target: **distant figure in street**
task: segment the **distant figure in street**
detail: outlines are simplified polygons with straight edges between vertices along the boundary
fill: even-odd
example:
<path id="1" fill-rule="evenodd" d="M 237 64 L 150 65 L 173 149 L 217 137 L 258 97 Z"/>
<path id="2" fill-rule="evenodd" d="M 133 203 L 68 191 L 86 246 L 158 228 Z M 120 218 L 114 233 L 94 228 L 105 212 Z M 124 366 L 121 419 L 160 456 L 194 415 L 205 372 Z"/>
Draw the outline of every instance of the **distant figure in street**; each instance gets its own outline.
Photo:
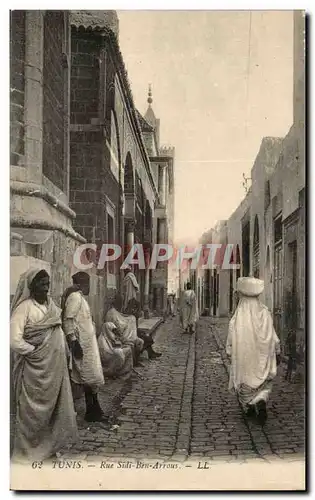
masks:
<path id="1" fill-rule="evenodd" d="M 61 325 L 61 311 L 48 296 L 50 283 L 49 276 L 45 270 L 31 269 L 21 275 L 11 307 L 10 344 L 14 354 L 13 369 L 13 378 L 15 406 L 14 413 L 16 417 L 14 439 L 13 460 L 41 461 L 55 455 L 64 445 L 73 443 L 78 439 L 76 419 L 66 357 L 67 347 Z"/>
<path id="2" fill-rule="evenodd" d="M 150 335 L 142 334 L 137 330 L 137 324 L 135 316 L 133 315 L 122 314 L 120 311 L 122 307 L 122 299 L 120 295 L 117 295 L 114 300 L 111 307 L 107 312 L 105 321 L 114 323 L 120 336 L 123 345 L 131 345 L 133 349 L 134 359 L 134 363 L 136 366 L 139 362 L 139 356 L 143 351 L 147 350 L 149 359 L 154 359 L 159 357 L 162 355 L 154 351 L 152 346 L 154 342 Z M 132 305 L 132 300 L 128 303 Z"/>
<path id="3" fill-rule="evenodd" d="M 123 282 L 123 307 L 122 309 L 125 314 L 129 314 L 133 313 L 136 318 L 138 324 L 138 320 L 140 313 L 140 308 L 139 295 L 140 289 L 136 277 L 132 271 L 130 266 L 125 271 L 125 276 Z"/>
<path id="4" fill-rule="evenodd" d="M 123 301 L 121 296 L 117 295 L 113 301 L 110 308 L 107 312 L 105 320 L 106 323 L 113 323 L 117 329 L 117 333 L 122 342 L 123 346 L 129 346 L 132 348 L 134 363 L 137 364 L 141 353 L 143 349 L 144 345 L 143 340 L 138 337 L 137 332 L 137 324 L 136 319 L 134 315 L 129 315 L 121 313 Z"/>
<path id="5" fill-rule="evenodd" d="M 132 347 L 127 345 L 124 346 L 119 338 L 115 324 L 110 322 L 103 323 L 102 329 L 98 338 L 98 342 L 100 355 L 103 369 L 103 373 L 105 377 L 116 378 L 126 375 L 132 371 L 133 367 L 133 362 Z"/>
<path id="6" fill-rule="evenodd" d="M 233 303 L 234 301 L 233 307 L 233 311 L 231 316 L 233 316 L 237 308 L 239 301 L 239 294 L 236 289 L 233 294 L 234 299 Z"/>
<path id="7" fill-rule="evenodd" d="M 182 327 L 186 333 L 193 333 L 196 328 L 196 324 L 199 318 L 197 301 L 195 292 L 191 288 L 191 284 L 187 282 L 186 289 L 183 293 L 181 307 L 181 321 Z"/>
<path id="8" fill-rule="evenodd" d="M 84 296 L 88 296 L 90 289 L 90 278 L 88 274 L 83 272 L 79 272 L 72 276 L 73 282 L 73 286 L 69 287 L 64 293 L 62 299 L 62 308 L 63 326 L 70 348 L 71 355 L 70 368 L 71 380 L 76 384 L 84 386 L 86 409 L 85 420 L 89 422 L 98 421 L 107 422 L 108 418 L 104 414 L 100 406 L 97 395 L 100 387 L 104 384 L 104 379 L 94 323 L 91 314 L 89 305 Z"/>
<path id="9" fill-rule="evenodd" d="M 136 325 L 138 329 L 139 320 L 141 313 L 141 307 L 140 303 L 137 299 L 133 298 L 130 300 L 129 300 L 127 308 L 124 310 L 124 314 L 128 315 L 129 316 L 131 315 L 135 317 L 136 319 Z"/>
<path id="10" fill-rule="evenodd" d="M 229 390 L 235 390 L 243 408 L 249 416 L 255 416 L 263 426 L 267 418 L 267 411 L 266 406 L 272 387 L 272 382 L 277 372 L 277 366 L 280 361 L 280 343 L 273 326 L 272 317 L 267 307 L 259 301 L 259 296 L 264 290 L 264 281 L 255 278 L 243 277 L 238 279 L 237 286 L 239 300 L 236 311 L 230 321 L 226 349 L 227 353 L 231 358 L 229 385 Z"/>

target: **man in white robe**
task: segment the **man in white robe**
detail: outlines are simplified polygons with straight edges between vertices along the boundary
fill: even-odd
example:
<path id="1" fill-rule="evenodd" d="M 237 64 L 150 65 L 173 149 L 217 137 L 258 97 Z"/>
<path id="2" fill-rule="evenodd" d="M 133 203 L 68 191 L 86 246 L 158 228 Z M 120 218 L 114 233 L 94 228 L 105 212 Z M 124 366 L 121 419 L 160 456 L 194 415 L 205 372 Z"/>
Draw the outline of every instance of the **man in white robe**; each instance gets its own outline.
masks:
<path id="1" fill-rule="evenodd" d="M 186 290 L 182 293 L 181 310 L 181 321 L 182 327 L 186 332 L 191 333 L 195 332 L 197 322 L 199 318 L 198 308 L 195 291 L 191 289 L 191 284 L 187 282 Z"/>
<path id="2" fill-rule="evenodd" d="M 235 312 L 229 323 L 229 329 L 226 347 L 226 351 L 231 360 L 229 384 L 229 389 L 237 393 L 240 403 L 248 415 L 256 416 L 263 426 L 267 418 L 267 411 L 266 406 L 272 387 L 272 382 L 277 372 L 277 366 L 280 361 L 280 343 L 273 326 L 273 322 L 271 314 L 266 306 L 260 302 L 259 297 L 264 288 L 264 282 L 255 278 L 238 278 L 237 289 L 239 296 L 239 301 Z"/>
<path id="3" fill-rule="evenodd" d="M 48 274 L 45 270 L 31 269 L 21 276 L 11 307 L 10 342 L 13 353 L 13 379 L 14 403 L 13 414 L 15 418 L 13 460 L 40 461 L 53 456 L 64 446 L 75 442 L 78 437 L 75 413 L 66 357 L 67 347 L 61 325 L 61 311 L 48 296 L 50 283 Z"/>
<path id="4" fill-rule="evenodd" d="M 100 388 L 104 383 L 104 379 L 97 339 L 94 322 L 93 322 L 89 305 L 85 297 L 89 294 L 90 288 L 90 279 L 88 274 L 83 272 L 78 272 L 72 277 L 74 285 L 66 290 L 62 299 L 62 306 L 63 328 L 67 337 L 71 352 L 71 359 L 70 370 L 71 380 L 76 384 L 84 386 L 86 409 L 85 420 L 89 422 L 97 421 L 108 422 L 108 418 L 104 414 L 100 406 L 97 395 Z"/>

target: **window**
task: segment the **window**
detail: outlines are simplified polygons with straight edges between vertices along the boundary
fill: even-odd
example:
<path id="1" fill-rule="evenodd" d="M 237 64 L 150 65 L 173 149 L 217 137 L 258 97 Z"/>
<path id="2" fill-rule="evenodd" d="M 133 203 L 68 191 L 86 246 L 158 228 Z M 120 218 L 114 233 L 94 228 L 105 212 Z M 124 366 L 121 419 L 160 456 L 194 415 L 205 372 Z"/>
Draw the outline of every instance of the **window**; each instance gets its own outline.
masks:
<path id="1" fill-rule="evenodd" d="M 114 219 L 108 212 L 107 214 L 107 228 L 108 242 L 109 244 L 113 244 L 114 242 Z M 114 261 L 110 261 L 109 263 L 108 261 L 108 272 L 111 274 L 115 274 L 115 263 Z"/>
<path id="2" fill-rule="evenodd" d="M 260 276 L 260 258 L 259 237 L 259 227 L 258 218 L 256 214 L 254 223 L 253 254 L 253 274 L 255 278 L 259 278 Z"/>
<path id="3" fill-rule="evenodd" d="M 107 196 L 106 199 L 106 215 L 107 237 L 107 244 L 116 244 L 116 237 L 115 214 L 115 207 L 111 201 Z M 111 287 L 115 287 L 115 283 L 116 265 L 115 261 L 109 261 L 106 268 L 107 270 L 107 275 L 108 285 Z M 113 254 L 113 250 L 109 251 L 109 255 Z"/>
<path id="4" fill-rule="evenodd" d="M 291 284 L 292 294 L 295 296 L 297 292 L 297 242 L 295 239 L 293 242 L 289 244 L 290 262 L 290 272 L 292 279 Z"/>
<path id="5" fill-rule="evenodd" d="M 270 204 L 271 199 L 270 192 L 270 184 L 269 180 L 265 182 L 265 201 L 264 205 L 265 211 L 266 211 Z"/>

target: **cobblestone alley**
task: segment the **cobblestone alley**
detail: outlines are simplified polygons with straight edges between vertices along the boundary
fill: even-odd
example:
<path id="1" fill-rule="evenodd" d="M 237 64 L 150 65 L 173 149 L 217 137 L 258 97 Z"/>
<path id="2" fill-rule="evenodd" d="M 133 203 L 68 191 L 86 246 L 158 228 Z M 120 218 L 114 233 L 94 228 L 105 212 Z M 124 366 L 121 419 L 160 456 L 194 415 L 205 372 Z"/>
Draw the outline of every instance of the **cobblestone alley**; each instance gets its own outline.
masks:
<path id="1" fill-rule="evenodd" d="M 182 335 L 178 319 L 169 320 L 160 326 L 155 337 L 156 349 L 163 353 L 162 357 L 153 361 L 145 360 L 128 381 L 109 381 L 103 390 L 100 400 L 105 411 L 115 416 L 118 425 L 109 430 L 102 424 L 88 424 L 83 421 L 84 405 L 82 396 L 76 400 L 80 432 L 80 441 L 75 447 L 62 453 L 63 457 L 75 457 L 90 460 L 103 458 L 110 460 L 118 457 L 131 458 L 157 458 L 167 460 L 194 458 L 229 461 L 252 459 L 297 459 L 304 455 L 304 389 L 301 383 L 289 383 L 284 380 L 284 366 L 280 368 L 269 405 L 268 421 L 264 429 L 245 418 L 238 403 L 236 396 L 228 392 L 228 363 L 224 350 L 227 328 L 227 320 L 214 321 L 209 318 L 201 318 L 195 335 Z"/>

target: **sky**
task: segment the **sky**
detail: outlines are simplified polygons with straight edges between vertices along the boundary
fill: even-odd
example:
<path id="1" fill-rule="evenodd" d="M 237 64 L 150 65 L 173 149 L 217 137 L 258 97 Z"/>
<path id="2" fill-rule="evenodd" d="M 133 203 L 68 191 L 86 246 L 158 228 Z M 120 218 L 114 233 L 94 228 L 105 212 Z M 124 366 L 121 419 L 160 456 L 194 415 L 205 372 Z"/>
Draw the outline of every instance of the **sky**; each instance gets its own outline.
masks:
<path id="1" fill-rule="evenodd" d="M 175 149 L 175 239 L 194 242 L 217 221 L 227 219 L 237 207 L 244 196 L 243 172 L 248 178 L 263 137 L 268 136 L 284 137 L 289 130 L 293 120 L 293 11 L 251 11 L 218 11 L 119 11 L 120 45 L 128 73 L 136 107 L 144 114 L 147 108 L 148 83 L 152 83 L 153 109 L 160 122 L 160 139 L 162 144 L 173 145 Z"/>

